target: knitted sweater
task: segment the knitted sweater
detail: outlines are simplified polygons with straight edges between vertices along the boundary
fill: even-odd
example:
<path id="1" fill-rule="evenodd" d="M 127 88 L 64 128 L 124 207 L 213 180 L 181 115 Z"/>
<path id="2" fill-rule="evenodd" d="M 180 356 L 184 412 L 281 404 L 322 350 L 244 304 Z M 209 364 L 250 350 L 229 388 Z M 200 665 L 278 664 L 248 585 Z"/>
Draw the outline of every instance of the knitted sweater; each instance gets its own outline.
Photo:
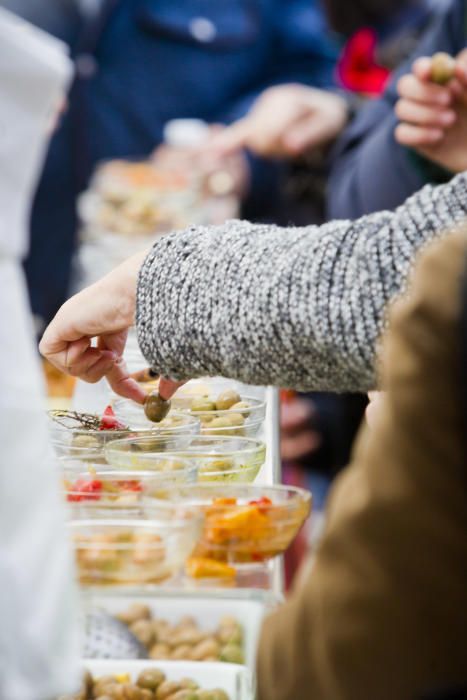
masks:
<path id="1" fill-rule="evenodd" d="M 136 318 L 139 344 L 146 359 L 159 374 L 176 379 L 208 375 L 222 375 L 249 383 L 287 386 L 301 390 L 364 391 L 374 388 L 377 340 L 384 328 L 387 304 L 404 289 L 415 255 L 421 247 L 467 217 L 467 172 L 440 187 L 427 186 L 408 200 L 394 212 L 384 211 L 366 216 L 356 221 L 335 221 L 319 226 L 281 228 L 273 225 L 234 221 L 215 227 L 196 227 L 167 235 L 157 241 L 142 266 L 138 280 Z"/>

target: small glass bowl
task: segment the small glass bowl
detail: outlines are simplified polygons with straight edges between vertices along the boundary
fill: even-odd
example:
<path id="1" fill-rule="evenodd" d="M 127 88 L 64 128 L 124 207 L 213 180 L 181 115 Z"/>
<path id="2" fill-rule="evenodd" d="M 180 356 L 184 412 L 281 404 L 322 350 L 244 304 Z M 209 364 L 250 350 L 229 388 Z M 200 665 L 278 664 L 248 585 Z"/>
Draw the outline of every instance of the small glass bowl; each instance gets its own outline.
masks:
<path id="1" fill-rule="evenodd" d="M 120 421 L 130 426 L 128 429 L 92 430 L 76 427 L 76 421 L 67 417 L 61 418 L 59 423 L 53 412 L 49 412 L 50 421 L 51 441 L 57 455 L 75 457 L 83 460 L 104 462 L 104 447 L 108 442 L 122 438 L 153 435 L 161 436 L 184 435 L 194 435 L 198 433 L 200 425 L 198 420 L 194 417 L 185 413 L 173 411 L 166 419 L 157 424 L 149 422 L 142 426 L 136 425 L 130 421 Z"/>
<path id="2" fill-rule="evenodd" d="M 193 400 L 202 397 L 181 396 L 176 395 L 171 399 L 172 409 L 165 420 L 169 420 L 176 411 L 191 415 L 199 420 L 201 435 L 254 437 L 259 431 L 264 423 L 266 408 L 266 402 L 250 397 L 240 397 L 242 403 L 248 403 L 245 407 L 222 410 L 215 409 L 206 411 L 192 409 Z M 143 428 L 153 424 L 146 417 L 142 406 L 127 399 L 118 398 L 113 400 L 113 406 L 118 419 L 137 428 Z"/>
<path id="3" fill-rule="evenodd" d="M 201 517 L 192 511 L 177 512 L 175 518 L 173 510 L 168 509 L 165 514 L 158 508 L 158 520 L 92 519 L 81 519 L 73 520 L 68 524 L 74 548 L 79 579 L 82 586 L 111 585 L 135 585 L 158 584 L 168 580 L 180 571 L 199 534 L 201 525 Z"/>
<path id="4" fill-rule="evenodd" d="M 150 469 L 161 457 L 161 452 L 168 452 L 174 457 L 186 458 L 197 466 L 199 481 L 211 481 L 252 483 L 265 461 L 266 447 L 264 443 L 254 439 L 238 437 L 191 436 L 187 439 L 171 438 L 160 440 L 144 437 L 122 439 L 106 444 L 105 455 L 108 463 L 118 468 L 135 469 Z"/>
<path id="5" fill-rule="evenodd" d="M 58 460 L 66 498 L 69 503 L 94 506 L 106 504 L 116 508 L 133 506 L 139 504 L 145 492 L 162 485 L 184 484 L 195 482 L 197 477 L 197 465 L 181 456 L 163 455 L 154 456 L 150 466 L 144 471 L 140 470 L 136 473 L 130 470 L 114 469 L 106 464 L 95 464 L 65 457 Z"/>
<path id="6" fill-rule="evenodd" d="M 298 533 L 310 511 L 311 505 L 311 493 L 304 489 L 279 485 L 274 486 L 199 484 L 186 487 L 170 487 L 166 489 L 156 489 L 151 493 L 150 504 L 151 512 L 156 513 L 158 506 L 166 501 L 196 509 L 205 516 L 203 530 L 186 568 L 196 577 L 203 577 L 208 570 L 210 561 L 217 569 L 216 564 L 239 565 L 262 565 L 270 559 L 285 552 Z"/>

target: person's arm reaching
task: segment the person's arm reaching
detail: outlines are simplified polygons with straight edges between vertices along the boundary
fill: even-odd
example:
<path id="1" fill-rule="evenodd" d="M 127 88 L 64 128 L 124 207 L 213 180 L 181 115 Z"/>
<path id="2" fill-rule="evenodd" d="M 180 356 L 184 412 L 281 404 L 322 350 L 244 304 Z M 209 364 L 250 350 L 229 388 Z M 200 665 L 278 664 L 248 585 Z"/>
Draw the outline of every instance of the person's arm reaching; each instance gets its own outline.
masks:
<path id="1" fill-rule="evenodd" d="M 93 382 L 106 374 L 116 392 L 142 402 L 144 395 L 120 364 L 128 328 L 134 322 L 135 304 L 139 342 L 146 359 L 159 374 L 176 379 L 218 374 L 254 383 L 336 391 L 367 391 L 375 386 L 376 343 L 384 325 L 385 307 L 403 288 L 417 249 L 467 217 L 467 174 L 459 175 L 447 186 L 427 187 L 394 212 L 382 212 L 354 221 L 331 222 L 320 227 L 285 228 L 234 221 L 219 227 L 197 227 L 165 236 L 157 241 L 143 263 L 143 256 L 134 258 L 67 302 L 45 332 L 40 351 L 59 368 Z M 99 337 L 97 349 L 89 346 L 92 337 Z"/>
<path id="2" fill-rule="evenodd" d="M 179 379 L 204 375 L 225 375 L 250 383 L 283 385 L 305 390 L 364 391 L 375 387 L 375 351 L 377 340 L 383 328 L 386 304 L 402 289 L 417 249 L 467 215 L 466 175 L 461 175 L 446 186 L 424 189 L 394 213 L 384 212 L 365 217 L 355 222 L 332 222 L 320 227 L 287 228 L 231 222 L 221 227 L 196 228 L 167 236 L 157 242 L 146 259 L 140 272 L 137 296 L 137 322 L 139 342 L 143 353 L 152 366 L 163 375 Z"/>

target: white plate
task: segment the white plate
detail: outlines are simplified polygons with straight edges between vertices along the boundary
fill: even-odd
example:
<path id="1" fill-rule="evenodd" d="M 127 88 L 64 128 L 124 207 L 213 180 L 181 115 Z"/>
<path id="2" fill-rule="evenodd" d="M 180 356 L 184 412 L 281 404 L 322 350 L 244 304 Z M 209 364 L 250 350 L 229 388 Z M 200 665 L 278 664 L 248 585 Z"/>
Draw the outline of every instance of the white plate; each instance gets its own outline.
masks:
<path id="1" fill-rule="evenodd" d="M 171 661 L 139 661 L 83 660 L 84 667 L 90 671 L 94 677 L 124 673 L 129 673 L 132 680 L 136 680 L 140 672 L 149 668 L 157 668 L 164 672 L 169 680 L 179 680 L 183 678 L 190 678 L 199 684 L 202 689 L 210 689 L 219 688 L 224 690 L 229 696 L 230 700 L 253 700 L 253 688 L 251 674 L 244 667 L 231 664 L 208 662 L 203 663 L 195 662 Z"/>
<path id="2" fill-rule="evenodd" d="M 218 594 L 214 597 L 211 591 L 195 593 L 181 591 L 173 594 L 168 592 L 153 596 L 136 594 L 118 595 L 92 593 L 86 594 L 85 603 L 93 607 L 102 608 L 113 615 L 125 610 L 134 602 L 148 605 L 155 616 L 165 619 L 172 624 L 176 624 L 183 616 L 190 616 L 194 618 L 202 630 L 214 630 L 218 625 L 222 617 L 233 616 L 242 626 L 244 633 L 244 648 L 246 665 L 253 672 L 255 668 L 256 653 L 262 621 L 265 615 L 272 609 L 276 602 L 271 594 L 258 592 L 248 592 L 248 597 L 240 591 L 236 594 L 231 592 L 224 597 Z"/>

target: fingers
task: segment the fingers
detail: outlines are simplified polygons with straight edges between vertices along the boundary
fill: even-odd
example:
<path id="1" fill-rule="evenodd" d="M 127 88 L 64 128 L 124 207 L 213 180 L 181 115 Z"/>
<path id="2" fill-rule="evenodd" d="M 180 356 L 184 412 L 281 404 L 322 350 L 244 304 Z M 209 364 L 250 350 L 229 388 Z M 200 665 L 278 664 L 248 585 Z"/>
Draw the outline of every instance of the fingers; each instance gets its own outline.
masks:
<path id="1" fill-rule="evenodd" d="M 146 393 L 136 381 L 130 376 L 124 360 L 121 357 L 114 361 L 108 372 L 106 372 L 106 378 L 113 391 L 124 398 L 128 398 L 138 403 L 143 404 L 146 397 Z"/>
<path id="2" fill-rule="evenodd" d="M 160 397 L 166 400 L 170 399 L 174 395 L 178 388 L 185 384 L 187 381 L 181 381 L 177 382 L 166 378 L 161 377 L 158 390 Z"/>
<path id="3" fill-rule="evenodd" d="M 400 78 L 397 84 L 397 88 L 399 96 L 419 103 L 438 105 L 442 107 L 446 107 L 450 105 L 452 101 L 452 95 L 448 87 L 445 87 L 428 82 L 424 82 L 413 74 L 406 74 Z"/>
<path id="4" fill-rule="evenodd" d="M 230 126 L 224 129 L 220 133 L 213 136 L 208 147 L 220 157 L 226 156 L 244 148 L 247 144 L 250 131 L 250 125 L 248 117 L 236 122 Z"/>
<path id="5" fill-rule="evenodd" d="M 444 133 L 441 129 L 431 128 L 421 128 L 410 124 L 402 123 L 395 128 L 395 137 L 398 143 L 402 145 L 414 148 L 434 145 L 438 143 L 443 139 Z"/>
<path id="6" fill-rule="evenodd" d="M 422 126 L 446 128 L 452 125 L 456 119 L 456 112 L 452 109 L 444 109 L 437 105 L 427 105 L 415 102 L 408 99 L 400 99 L 397 103 L 395 109 L 396 114 L 401 121 Z"/>
<path id="7" fill-rule="evenodd" d="M 432 67 L 432 59 L 429 57 L 421 57 L 415 60 L 412 66 L 412 73 L 420 80 L 426 82 L 431 79 Z"/>

